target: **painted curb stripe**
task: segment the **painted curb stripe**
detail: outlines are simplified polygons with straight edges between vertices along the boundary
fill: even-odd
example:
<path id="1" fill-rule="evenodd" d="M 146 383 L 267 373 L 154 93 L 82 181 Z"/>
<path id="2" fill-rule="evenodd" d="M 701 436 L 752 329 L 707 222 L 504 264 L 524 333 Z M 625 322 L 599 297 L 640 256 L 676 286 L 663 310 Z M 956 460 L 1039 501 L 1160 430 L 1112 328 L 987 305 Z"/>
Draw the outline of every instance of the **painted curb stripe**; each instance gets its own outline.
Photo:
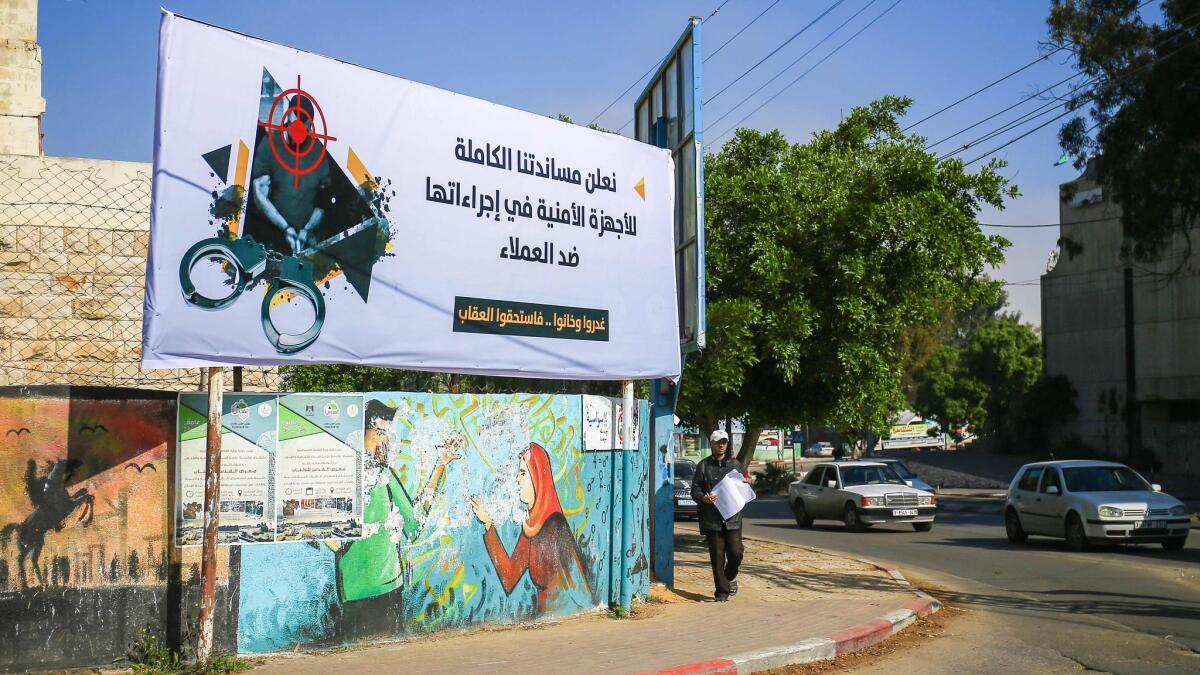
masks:
<path id="1" fill-rule="evenodd" d="M 831 635 L 830 639 L 836 643 L 836 654 L 840 655 L 856 651 L 864 647 L 872 645 L 892 635 L 892 622 L 882 619 L 876 619 L 863 624 Z"/>
<path id="2" fill-rule="evenodd" d="M 737 664 L 729 659 L 714 659 L 714 660 L 678 666 L 650 672 L 659 675 L 737 675 L 738 671 Z"/>

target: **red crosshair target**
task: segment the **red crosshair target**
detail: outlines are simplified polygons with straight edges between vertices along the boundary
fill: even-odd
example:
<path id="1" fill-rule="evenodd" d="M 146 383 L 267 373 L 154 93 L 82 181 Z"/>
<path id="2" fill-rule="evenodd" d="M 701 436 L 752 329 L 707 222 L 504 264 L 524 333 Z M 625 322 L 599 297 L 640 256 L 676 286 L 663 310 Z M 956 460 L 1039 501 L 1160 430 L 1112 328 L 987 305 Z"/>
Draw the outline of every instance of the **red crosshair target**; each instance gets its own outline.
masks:
<path id="1" fill-rule="evenodd" d="M 298 74 L 296 87 L 282 92 L 273 101 L 267 121 L 258 122 L 259 126 L 267 129 L 271 150 L 275 158 L 283 168 L 294 176 L 294 188 L 298 188 L 300 176 L 310 173 L 317 169 L 323 161 L 326 153 L 326 144 L 318 141 L 337 141 L 336 137 L 327 134 L 327 127 L 323 112 L 316 100 L 300 87 L 300 77 Z M 319 144 L 319 152 L 315 160 L 302 164 L 301 160 L 309 155 Z M 301 104 L 306 100 L 317 114 L 316 118 Z M 293 158 L 292 162 L 286 161 L 278 146 L 283 145 L 283 152 Z M 276 111 L 282 102 L 286 107 L 278 119 Z M 292 95 L 290 103 L 286 99 Z M 285 132 L 288 140 L 283 140 Z"/>

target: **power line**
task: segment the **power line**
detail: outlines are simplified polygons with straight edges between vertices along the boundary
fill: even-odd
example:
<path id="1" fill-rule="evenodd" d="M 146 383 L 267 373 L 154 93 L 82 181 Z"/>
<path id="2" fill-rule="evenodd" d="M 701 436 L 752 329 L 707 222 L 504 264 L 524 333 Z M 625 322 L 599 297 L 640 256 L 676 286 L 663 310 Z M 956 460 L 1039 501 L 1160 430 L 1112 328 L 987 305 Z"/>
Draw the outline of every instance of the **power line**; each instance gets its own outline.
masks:
<path id="1" fill-rule="evenodd" d="M 594 123 L 649 75 L 663 65 L 670 54 L 669 54 L 654 65 L 640 76 L 620 94 L 608 104 L 587 123 L 589 125 Z M 730 0 L 725 0 L 702 21 L 706 22 L 714 17 Z M 618 131 L 623 130 L 633 120 L 628 121 Z"/>
<path id="2" fill-rule="evenodd" d="M 905 132 L 949 110 L 1000 83 L 1031 67 L 1057 53 L 1067 49 L 1065 45 L 1058 48 L 982 87 L 952 103 L 909 125 L 900 131 Z M 1139 10 L 1155 0 L 1146 0 L 1134 10 Z"/>
<path id="3" fill-rule="evenodd" d="M 703 59 L 702 63 L 706 63 L 729 44 L 739 37 L 740 35 L 780 2 L 782 0 L 774 0 L 768 7 L 761 12 L 753 19 L 739 30 L 723 44 Z"/>
<path id="4" fill-rule="evenodd" d="M 998 84 L 999 84 L 1057 53 L 1066 49 L 1064 46 L 1046 54 L 1003 76 L 927 116 L 901 129 L 902 133 L 907 131 L 949 110 Z"/>
<path id="5" fill-rule="evenodd" d="M 979 223 L 979 227 L 1004 228 L 1044 228 L 1059 227 L 1063 225 L 1071 225 L 1117 221 L 1121 219 L 1118 215 L 1111 217 L 1083 220 L 1061 223 L 1031 224 L 1001 224 Z"/>
<path id="6" fill-rule="evenodd" d="M 1073 108 L 1063 113 L 1015 138 L 964 164 L 964 166 L 968 166 L 1028 136 L 1055 121 L 1075 112 Z M 1108 81 L 1110 83 L 1116 83 L 1144 69 L 1170 58 L 1200 41 L 1200 37 L 1183 45 L 1177 49 L 1163 56 L 1155 58 L 1136 68 Z M 1099 121 L 1084 133 L 1089 133 L 1100 125 Z M 1089 89 L 1093 90 L 1107 82 L 1098 82 Z M 1165 44 L 1167 40 L 1162 41 L 1155 49 Z M 976 139 L 965 148 L 980 141 Z M 1200 15 L 1199 11 L 1192 16 Z M 1068 102 L 1063 102 L 1058 105 L 1064 105 Z M 1032 120 L 1025 120 L 1022 124 Z M 1168 39 L 1173 39 L 1176 35 Z"/>
<path id="7" fill-rule="evenodd" d="M 1066 101 L 1051 101 L 1010 121 L 991 131 L 966 143 L 965 144 L 938 157 L 939 161 L 944 160 L 961 153 L 977 145 L 1024 125 L 1052 112 L 1067 103 Z"/>
<path id="8" fill-rule="evenodd" d="M 715 94 L 703 101 L 704 106 L 708 104 L 738 82 L 743 78 L 797 38 L 845 1 L 846 0 L 835 0 L 831 5 L 815 18 L 756 63 Z"/>
<path id="9" fill-rule="evenodd" d="M 738 127 L 748 119 L 776 98 L 782 94 L 830 58 L 900 4 L 904 0 L 896 0 L 895 2 L 848 38 L 815 64 L 757 107 L 743 118 L 712 140 L 714 144 L 719 140 Z"/>
<path id="10" fill-rule="evenodd" d="M 878 0 L 869 0 L 869 2 L 841 24 L 828 33 L 824 37 L 787 66 L 782 69 L 774 76 L 749 95 L 745 97 L 717 119 L 708 123 L 705 129 L 706 132 L 735 111 L 806 57 L 857 17 L 874 4 Z"/>
<path id="11" fill-rule="evenodd" d="M 1039 91 L 1029 95 L 1021 99 L 1015 103 L 952 134 L 926 146 L 926 152 L 936 146 L 999 116 L 1069 81 L 1078 77 L 1084 73 L 1078 72 L 1062 80 Z M 1081 86 L 1086 86 L 1093 81 L 1090 81 Z"/>

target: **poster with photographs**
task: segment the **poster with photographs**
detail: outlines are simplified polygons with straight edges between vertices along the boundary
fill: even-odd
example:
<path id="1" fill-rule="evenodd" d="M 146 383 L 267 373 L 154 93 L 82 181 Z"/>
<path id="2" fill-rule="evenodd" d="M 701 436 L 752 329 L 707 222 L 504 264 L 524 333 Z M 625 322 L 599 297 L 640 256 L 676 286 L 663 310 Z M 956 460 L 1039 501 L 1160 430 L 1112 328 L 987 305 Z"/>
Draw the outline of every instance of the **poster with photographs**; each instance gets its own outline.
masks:
<path id="1" fill-rule="evenodd" d="M 279 397 L 279 429 L 276 480 L 276 505 L 278 516 L 276 541 L 349 539 L 362 537 L 363 415 L 363 396 L 359 394 L 293 394 Z"/>
<path id="2" fill-rule="evenodd" d="M 218 499 L 218 544 L 269 543 L 275 541 L 275 460 L 277 429 L 277 405 L 275 395 L 232 393 L 223 397 L 221 437 L 221 484 Z M 202 544 L 204 523 L 204 493 L 207 437 L 207 395 L 203 393 L 184 393 L 178 397 L 178 449 L 176 503 L 176 541 L 178 546 L 197 546 Z"/>

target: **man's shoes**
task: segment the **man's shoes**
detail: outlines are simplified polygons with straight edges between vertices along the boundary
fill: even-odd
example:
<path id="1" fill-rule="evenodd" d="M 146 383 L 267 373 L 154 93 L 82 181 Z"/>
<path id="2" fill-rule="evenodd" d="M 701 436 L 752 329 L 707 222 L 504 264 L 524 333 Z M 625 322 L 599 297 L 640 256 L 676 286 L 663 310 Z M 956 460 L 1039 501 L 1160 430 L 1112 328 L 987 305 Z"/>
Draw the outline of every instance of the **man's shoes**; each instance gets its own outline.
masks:
<path id="1" fill-rule="evenodd" d="M 729 595 L 719 594 L 714 596 L 714 602 L 725 602 L 729 600 Z"/>
<path id="2" fill-rule="evenodd" d="M 738 594 L 738 585 L 736 581 L 730 581 L 730 590 L 729 594 L 730 596 Z"/>

